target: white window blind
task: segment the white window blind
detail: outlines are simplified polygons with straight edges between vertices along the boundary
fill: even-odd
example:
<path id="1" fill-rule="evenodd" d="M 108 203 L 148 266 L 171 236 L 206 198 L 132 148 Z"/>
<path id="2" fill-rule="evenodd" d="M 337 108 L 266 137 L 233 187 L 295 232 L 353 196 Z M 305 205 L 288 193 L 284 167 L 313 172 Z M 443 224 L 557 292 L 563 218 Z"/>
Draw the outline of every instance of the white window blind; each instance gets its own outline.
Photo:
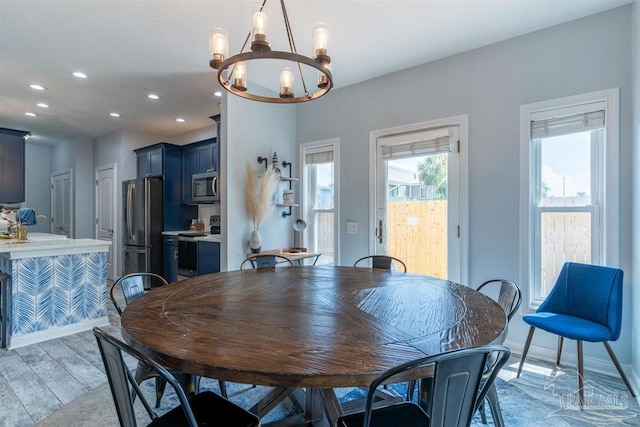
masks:
<path id="1" fill-rule="evenodd" d="M 326 147 L 326 148 L 315 150 L 311 152 L 307 152 L 305 155 L 305 164 L 308 165 L 330 163 L 334 162 L 334 152 L 332 147 Z"/>
<path id="2" fill-rule="evenodd" d="M 580 132 L 602 129 L 605 127 L 605 110 L 601 110 L 582 113 L 531 121 L 531 135 L 533 139 L 537 139 L 570 134 Z"/>
<path id="3" fill-rule="evenodd" d="M 451 133 L 449 128 L 439 128 L 423 131 L 385 136 L 377 139 L 381 150 L 383 160 L 391 160 L 445 153 L 451 152 Z"/>

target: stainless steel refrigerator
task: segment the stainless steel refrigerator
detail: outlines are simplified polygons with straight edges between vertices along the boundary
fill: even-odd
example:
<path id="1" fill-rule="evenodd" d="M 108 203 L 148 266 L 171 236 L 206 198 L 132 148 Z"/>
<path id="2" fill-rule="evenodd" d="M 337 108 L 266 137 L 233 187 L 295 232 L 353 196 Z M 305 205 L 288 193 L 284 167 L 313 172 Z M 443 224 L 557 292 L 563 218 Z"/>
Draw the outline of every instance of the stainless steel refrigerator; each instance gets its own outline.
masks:
<path id="1" fill-rule="evenodd" d="M 163 182 L 162 177 L 147 177 L 123 182 L 123 235 L 123 274 L 142 272 L 150 272 L 163 275 L 162 233 L 163 229 Z"/>

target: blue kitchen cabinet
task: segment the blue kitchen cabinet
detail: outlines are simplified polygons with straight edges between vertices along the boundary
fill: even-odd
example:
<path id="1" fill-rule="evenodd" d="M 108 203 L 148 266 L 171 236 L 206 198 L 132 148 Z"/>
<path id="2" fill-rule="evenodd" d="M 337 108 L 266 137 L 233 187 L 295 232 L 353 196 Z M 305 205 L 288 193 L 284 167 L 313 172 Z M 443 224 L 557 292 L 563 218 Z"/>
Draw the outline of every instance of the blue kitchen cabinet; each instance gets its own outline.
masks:
<path id="1" fill-rule="evenodd" d="M 21 203 L 25 201 L 25 136 L 30 133 L 11 129 L 0 128 L 0 203 Z"/>
<path id="2" fill-rule="evenodd" d="M 198 268 L 198 275 L 201 275 L 220 272 L 220 242 L 208 242 L 200 240 L 198 243 L 198 260 L 197 264 Z"/>
<path id="3" fill-rule="evenodd" d="M 217 142 L 210 142 L 204 145 L 196 147 L 196 173 L 214 172 L 217 171 Z"/>
<path id="4" fill-rule="evenodd" d="M 183 203 L 188 204 L 194 203 L 192 193 L 192 175 L 196 173 L 196 147 L 183 149 L 182 154 L 182 170 L 183 174 L 182 179 L 182 199 Z"/>
<path id="5" fill-rule="evenodd" d="M 164 169 L 164 150 L 161 146 L 160 148 L 136 150 L 137 156 L 137 177 L 156 176 L 163 175 Z"/>
<path id="6" fill-rule="evenodd" d="M 163 236 L 163 276 L 169 283 L 177 281 L 178 265 L 178 240 L 177 236 Z"/>
<path id="7" fill-rule="evenodd" d="M 151 146 L 135 150 L 138 162 L 137 177 L 152 176 L 163 176 L 163 231 L 185 230 L 189 228 L 190 218 L 197 218 L 198 214 L 197 206 L 190 206 L 182 203 L 182 146 L 166 143 L 159 143 Z"/>

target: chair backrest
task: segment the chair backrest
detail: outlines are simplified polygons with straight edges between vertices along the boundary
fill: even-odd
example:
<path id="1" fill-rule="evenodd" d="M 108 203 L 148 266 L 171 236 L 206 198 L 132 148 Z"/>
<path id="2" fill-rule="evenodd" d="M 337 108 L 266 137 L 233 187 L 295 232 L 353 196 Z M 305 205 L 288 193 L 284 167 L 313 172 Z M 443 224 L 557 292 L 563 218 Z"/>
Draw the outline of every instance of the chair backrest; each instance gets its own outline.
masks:
<path id="1" fill-rule="evenodd" d="M 151 418 L 156 418 L 156 414 L 151 409 L 123 359 L 122 352 L 129 354 L 148 367 L 173 387 L 187 419 L 190 427 L 198 427 L 197 423 L 188 401 L 187 397 L 177 381 L 164 367 L 98 327 L 94 327 L 93 331 L 97 340 L 112 394 L 121 427 L 137 427 L 130 386 L 133 387 Z"/>
<path id="2" fill-rule="evenodd" d="M 387 370 L 371 383 L 368 391 L 364 421 L 364 427 L 370 427 L 371 411 L 376 391 L 383 383 L 393 383 L 425 376 L 427 366 L 433 366 L 433 388 L 429 392 L 430 397 L 427 401 L 425 410 L 430 415 L 430 426 L 453 427 L 468 427 L 476 411 L 496 377 L 499 371 L 509 358 L 510 352 L 508 348 L 503 346 L 483 346 L 459 350 L 415 360 Z"/>
<path id="3" fill-rule="evenodd" d="M 283 263 L 287 264 L 292 267 L 294 266 L 293 262 L 288 257 L 281 255 L 266 254 L 262 255 L 257 255 L 248 257 L 242 262 L 240 266 L 240 270 L 243 270 L 249 267 L 254 268 L 260 269 L 265 268 L 275 268 L 278 263 Z"/>
<path id="4" fill-rule="evenodd" d="M 522 300 L 521 290 L 514 281 L 507 279 L 492 279 L 484 282 L 479 286 L 477 288 L 478 291 L 494 299 L 503 309 L 507 315 L 509 321 L 517 311 L 521 304 Z"/>
<path id="5" fill-rule="evenodd" d="M 122 314 L 123 308 L 118 304 L 116 294 L 118 288 L 121 288 L 126 304 L 128 304 L 134 299 L 144 293 L 145 289 L 167 285 L 168 283 L 162 276 L 152 273 L 141 272 L 128 274 L 118 279 L 112 286 L 110 292 L 110 298 L 116 309 L 118 314 Z M 145 287 L 145 282 L 148 285 Z"/>
<path id="6" fill-rule="evenodd" d="M 358 264 L 364 261 L 371 261 L 371 268 L 383 269 L 390 270 L 401 270 L 405 273 L 407 271 L 406 264 L 401 260 L 391 256 L 385 255 L 369 255 L 359 259 L 354 263 L 354 267 L 358 267 Z"/>
<path id="7" fill-rule="evenodd" d="M 570 262 L 565 262 L 554 286 L 536 312 L 548 312 L 582 318 L 602 325 L 608 328 L 611 333 L 610 341 L 618 340 L 620 333 L 622 316 L 622 300 L 623 270 L 616 268 Z"/>

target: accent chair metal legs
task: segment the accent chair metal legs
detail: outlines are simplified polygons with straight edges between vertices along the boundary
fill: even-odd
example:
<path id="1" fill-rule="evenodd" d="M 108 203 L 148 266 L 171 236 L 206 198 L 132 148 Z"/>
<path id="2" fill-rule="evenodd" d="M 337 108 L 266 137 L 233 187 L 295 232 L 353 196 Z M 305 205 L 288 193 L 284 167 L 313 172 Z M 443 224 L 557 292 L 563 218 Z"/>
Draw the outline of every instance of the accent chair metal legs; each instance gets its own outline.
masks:
<path id="1" fill-rule="evenodd" d="M 583 377 L 584 373 L 583 352 L 583 340 L 577 340 L 577 371 L 579 392 L 580 406 L 584 405 L 584 388 Z M 612 350 L 608 341 L 602 341 L 613 363 L 630 393 L 632 397 L 637 397 L 636 396 L 621 366 Z M 531 327 L 527 338 L 520 363 L 517 372 L 517 376 L 519 378 L 535 331 L 535 327 Z M 556 363 L 559 367 L 563 343 L 563 337 L 559 335 Z"/>

